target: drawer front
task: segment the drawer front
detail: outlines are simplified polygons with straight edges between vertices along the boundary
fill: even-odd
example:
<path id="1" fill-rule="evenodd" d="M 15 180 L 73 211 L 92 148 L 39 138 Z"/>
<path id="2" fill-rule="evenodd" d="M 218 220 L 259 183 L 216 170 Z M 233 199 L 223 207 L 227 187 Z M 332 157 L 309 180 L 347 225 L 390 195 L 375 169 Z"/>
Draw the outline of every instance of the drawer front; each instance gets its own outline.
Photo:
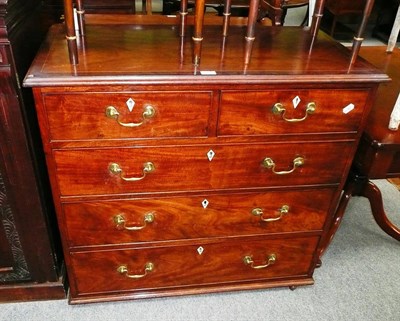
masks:
<path id="1" fill-rule="evenodd" d="M 356 90 L 315 90 L 289 91 L 275 90 L 277 91 L 222 92 L 221 99 L 218 133 L 220 136 L 239 135 L 256 135 L 310 133 L 322 133 L 357 132 L 368 95 L 368 91 Z M 273 112 L 273 106 L 279 102 L 284 110 Z M 298 96 L 300 101 L 295 109 L 293 100 Z M 315 110 L 313 113 L 311 104 L 307 110 L 307 105 L 311 102 L 315 103 Z M 299 120 L 293 122 L 289 120 Z M 353 109 L 350 104 L 354 105 Z"/>
<path id="2" fill-rule="evenodd" d="M 207 135 L 212 92 L 157 92 L 151 93 L 135 92 L 123 93 L 94 93 L 45 94 L 43 98 L 49 123 L 51 140 L 76 140 L 99 139 L 130 138 L 173 137 L 184 137 L 203 136 Z M 128 105 L 133 108 L 130 112 Z"/>
<path id="3" fill-rule="evenodd" d="M 103 292 L 116 292 L 134 290 L 138 291 L 147 289 L 160 287 L 164 288 L 240 281 L 259 280 L 299 276 L 306 276 L 309 272 L 313 256 L 319 237 L 310 237 L 306 238 L 266 240 L 250 238 L 244 238 L 240 240 L 208 243 L 199 243 L 188 246 L 178 246 L 123 250 L 111 250 L 95 252 L 71 252 L 72 269 L 73 279 L 79 295 Z M 251 257 L 253 261 L 253 266 L 265 265 L 269 262 L 269 266 L 262 269 L 255 269 L 243 261 L 246 256 Z M 134 278 L 134 277 L 144 275 L 143 277 Z"/>
<path id="4" fill-rule="evenodd" d="M 61 195 L 83 195 L 156 192 L 260 187 L 331 183 L 338 183 L 350 156 L 352 147 L 352 142 L 338 142 L 334 143 L 289 143 L 254 145 L 184 146 L 102 149 L 58 150 L 54 152 L 57 170 L 56 171 Z M 300 158 L 304 161 L 303 165 L 296 167 Z M 211 149 L 213 158 L 209 160 Z"/>
<path id="5" fill-rule="evenodd" d="M 183 197 L 152 199 L 122 200 L 63 204 L 69 242 L 69 246 L 81 246 L 169 240 L 188 239 L 235 235 L 245 235 L 288 232 L 315 231 L 322 230 L 331 200 L 335 189 L 325 189 L 300 191 L 271 192 L 260 194 L 213 195 L 198 197 Z"/>

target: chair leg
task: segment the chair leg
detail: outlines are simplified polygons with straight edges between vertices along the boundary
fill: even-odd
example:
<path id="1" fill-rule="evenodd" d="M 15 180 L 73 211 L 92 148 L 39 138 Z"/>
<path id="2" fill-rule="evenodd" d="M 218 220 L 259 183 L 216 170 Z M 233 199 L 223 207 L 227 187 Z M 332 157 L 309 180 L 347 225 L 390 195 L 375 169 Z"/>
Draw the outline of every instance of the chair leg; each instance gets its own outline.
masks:
<path id="1" fill-rule="evenodd" d="M 382 197 L 381 193 L 379 189 L 375 184 L 370 181 L 368 181 L 363 190 L 363 195 L 368 199 L 370 203 L 373 216 L 376 222 L 382 230 L 395 239 L 400 241 L 400 229 L 398 228 L 390 222 L 384 210 Z"/>
<path id="2" fill-rule="evenodd" d="M 142 14 L 147 15 L 152 15 L 152 0 L 142 0 Z"/>

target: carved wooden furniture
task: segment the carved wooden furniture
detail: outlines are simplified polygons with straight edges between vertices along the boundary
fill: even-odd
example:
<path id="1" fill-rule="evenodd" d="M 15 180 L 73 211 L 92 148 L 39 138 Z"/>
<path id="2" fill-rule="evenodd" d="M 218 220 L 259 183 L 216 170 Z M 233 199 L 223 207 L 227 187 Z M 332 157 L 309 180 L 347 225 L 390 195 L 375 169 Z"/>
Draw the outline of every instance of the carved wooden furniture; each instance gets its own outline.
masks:
<path id="1" fill-rule="evenodd" d="M 229 26 L 227 36 L 221 36 L 221 25 L 202 27 L 204 1 L 197 8 L 193 27 L 184 13 L 179 24 L 134 24 L 140 17 L 130 17 L 125 25 L 121 18 L 108 17 L 111 24 L 92 24 L 97 18 L 87 14 L 85 37 L 64 40 L 65 31 L 62 25 L 54 26 L 23 83 L 33 88 L 70 283 L 70 303 L 141 298 L 284 286 L 294 287 L 313 283 L 312 275 L 329 240 L 335 210 L 378 84 L 388 80 L 387 76 L 318 30 L 323 4 L 319 1 L 311 30 L 299 28 L 259 27 L 254 23 L 258 5 L 254 1 L 250 7 L 249 26 Z"/>
<path id="2" fill-rule="evenodd" d="M 352 172 L 347 181 L 341 201 L 335 219 L 336 224 L 332 227 L 337 229 L 341 221 L 348 202 L 353 195 L 367 197 L 370 202 L 373 215 L 377 223 L 387 234 L 400 241 L 400 231 L 399 227 L 394 226 L 387 217 L 383 207 L 382 197 L 379 188 L 369 179 L 380 179 L 400 176 L 400 131 L 393 131 L 388 129 L 389 119 L 391 112 L 399 94 L 400 84 L 400 50 L 396 48 L 392 54 L 385 54 L 385 47 L 381 46 L 379 47 L 366 47 L 362 49 L 361 55 L 373 63 L 387 73 L 392 78 L 391 82 L 380 87 L 377 94 L 377 98 L 369 117 L 354 160 Z"/>
<path id="3" fill-rule="evenodd" d="M 19 88 L 22 80 L 50 23 L 42 13 L 43 9 L 40 1 L 8 1 L 0 0 L 0 216 L 0 301 L 65 298 L 65 293 L 61 270 L 62 258 L 52 201 L 49 197 L 50 191 L 35 113 L 31 90 Z"/>

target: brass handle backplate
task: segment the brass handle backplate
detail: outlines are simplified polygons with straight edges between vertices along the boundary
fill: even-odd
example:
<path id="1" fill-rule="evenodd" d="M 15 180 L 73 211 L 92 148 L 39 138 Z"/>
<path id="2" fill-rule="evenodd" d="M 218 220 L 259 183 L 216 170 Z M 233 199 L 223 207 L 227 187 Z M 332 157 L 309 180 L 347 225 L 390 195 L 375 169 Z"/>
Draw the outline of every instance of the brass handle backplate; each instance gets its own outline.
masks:
<path id="1" fill-rule="evenodd" d="M 272 170 L 272 172 L 278 175 L 282 175 L 289 174 L 295 171 L 296 169 L 297 168 L 303 166 L 305 161 L 303 157 L 296 157 L 293 161 L 293 167 L 291 170 L 285 171 L 276 171 L 275 169 L 276 165 L 272 158 L 271 158 L 268 157 L 263 160 L 262 165 L 264 167 Z"/>
<path id="2" fill-rule="evenodd" d="M 111 163 L 108 168 L 110 173 L 114 175 L 119 175 L 121 179 L 125 180 L 126 181 L 138 181 L 144 179 L 148 173 L 151 173 L 155 171 L 155 167 L 153 163 L 151 162 L 145 162 L 143 166 L 142 172 L 142 176 L 138 177 L 125 177 L 122 169 L 118 163 Z"/>
<path id="3" fill-rule="evenodd" d="M 266 222 L 271 222 L 280 220 L 283 216 L 289 212 L 289 206 L 287 205 L 283 205 L 278 211 L 279 213 L 277 217 L 264 218 L 264 214 L 263 209 L 259 208 L 254 208 L 251 213 L 255 216 L 259 216 L 261 221 Z"/>
<path id="4" fill-rule="evenodd" d="M 266 263 L 262 265 L 254 265 L 254 262 L 252 256 L 247 256 L 243 257 L 243 261 L 245 265 L 249 265 L 254 269 L 263 269 L 268 267 L 276 262 L 276 254 L 272 253 L 274 254 L 269 254 L 266 258 Z"/>
<path id="5" fill-rule="evenodd" d="M 273 114 L 277 115 L 281 114 L 282 119 L 286 121 L 287 122 L 300 122 L 305 120 L 308 116 L 309 115 L 314 113 L 316 109 L 316 104 L 313 102 L 309 102 L 306 107 L 305 116 L 301 118 L 286 118 L 285 113 L 286 113 L 286 109 L 283 105 L 282 103 L 277 103 L 273 106 L 272 110 Z"/>
<path id="6" fill-rule="evenodd" d="M 138 226 L 132 226 L 128 225 L 125 218 L 123 214 L 119 214 L 115 216 L 114 217 L 113 219 L 117 229 L 123 229 L 127 230 L 132 231 L 140 230 L 146 227 L 148 223 L 150 223 L 154 222 L 155 217 L 153 212 L 149 212 L 144 215 L 143 224 L 144 225 Z"/>
<path id="7" fill-rule="evenodd" d="M 142 114 L 142 121 L 141 121 L 137 123 L 125 123 L 120 121 L 119 118 L 120 114 L 117 109 L 113 106 L 108 106 L 106 109 L 105 113 L 108 118 L 116 120 L 116 122 L 120 125 L 124 127 L 138 127 L 144 124 L 144 122 L 148 119 L 152 118 L 155 114 L 155 108 L 150 105 L 144 106 L 144 110 Z"/>
<path id="8" fill-rule="evenodd" d="M 148 262 L 145 264 L 144 273 L 142 274 L 129 274 L 129 271 L 127 265 L 122 265 L 117 268 L 117 272 L 121 274 L 124 274 L 127 278 L 136 279 L 142 278 L 148 274 L 148 273 L 153 271 L 154 269 L 154 265 L 152 262 Z"/>

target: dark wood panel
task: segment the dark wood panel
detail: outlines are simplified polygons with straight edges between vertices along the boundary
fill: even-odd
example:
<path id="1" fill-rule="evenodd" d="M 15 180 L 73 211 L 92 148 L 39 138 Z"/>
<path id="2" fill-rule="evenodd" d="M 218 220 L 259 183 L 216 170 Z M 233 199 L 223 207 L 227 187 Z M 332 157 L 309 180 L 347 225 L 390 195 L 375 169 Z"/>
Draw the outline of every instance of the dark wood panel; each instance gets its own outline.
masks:
<path id="1" fill-rule="evenodd" d="M 9 241 L 10 236 L 10 232 L 16 228 L 13 225 L 11 209 L 8 203 L 6 189 L 5 191 L 3 180 L 3 176 L 0 171 L 0 214 L 1 212 L 0 221 L 1 222 L 0 229 L 0 279 L 2 274 L 9 273 L 13 272 L 15 263 L 12 250 L 12 245 Z"/>
<path id="2" fill-rule="evenodd" d="M 62 259 L 57 243 L 57 226 L 51 224 L 55 219 L 51 201 L 45 194 L 49 187 L 43 165 L 44 156 L 41 150 L 41 146 L 31 90 L 21 89 L 22 80 L 51 22 L 48 16 L 44 14 L 42 1 L 0 0 L 0 91 L 0 125 L 1 217 L 1 228 L 6 234 L 0 240 L 2 249 L 9 248 L 9 254 L 2 251 L 1 258 L 9 260 L 9 268 L 0 272 L 0 301 L 9 301 L 58 298 L 65 297 L 64 283 L 60 280 Z"/>

